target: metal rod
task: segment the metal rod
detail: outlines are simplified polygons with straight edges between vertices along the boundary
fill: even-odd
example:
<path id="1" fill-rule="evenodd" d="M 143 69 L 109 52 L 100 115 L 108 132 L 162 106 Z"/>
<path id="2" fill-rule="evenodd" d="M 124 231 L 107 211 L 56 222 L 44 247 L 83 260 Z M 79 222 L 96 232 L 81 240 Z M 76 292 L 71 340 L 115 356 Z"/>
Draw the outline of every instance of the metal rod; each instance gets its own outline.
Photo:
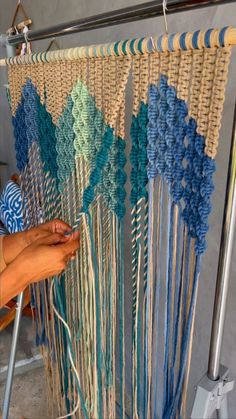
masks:
<path id="1" fill-rule="evenodd" d="M 219 258 L 214 306 L 212 325 L 210 348 L 209 354 L 208 373 L 208 377 L 212 380 L 217 380 L 219 376 L 220 361 L 225 317 L 229 280 L 230 267 L 233 245 L 236 215 L 236 103 L 235 105 L 234 118 L 232 136 L 228 173 L 225 202 L 223 221 L 222 227 Z"/>
<path id="2" fill-rule="evenodd" d="M 163 15 L 163 0 L 157 0 L 145 3 L 112 11 L 97 15 L 63 23 L 43 29 L 30 31 L 27 34 L 27 39 L 30 41 L 46 39 L 52 37 L 62 36 L 84 31 L 102 28 L 109 26 L 136 21 Z M 236 0 L 168 0 L 168 14 L 192 10 L 209 6 L 222 5 L 228 3 L 232 3 Z M 8 39 L 9 44 L 14 45 L 25 41 L 24 34 L 17 34 L 19 35 L 9 36 Z"/>
<path id="3" fill-rule="evenodd" d="M 24 293 L 22 291 L 17 298 L 16 308 L 16 312 L 14 324 L 11 347 L 8 366 L 6 383 L 4 396 L 3 403 L 2 415 L 2 419 L 8 419 L 9 409 L 12 390 L 13 379 L 15 366 L 16 351 L 21 319 L 23 306 L 24 297 Z M 3 43 L 4 43 L 6 47 L 7 57 L 9 58 L 15 55 L 15 47 L 8 44 L 6 37 Z"/>
<path id="4" fill-rule="evenodd" d="M 24 294 L 22 291 L 17 298 L 16 309 L 16 316 L 15 316 L 13 332 L 11 347 L 9 361 L 7 373 L 7 377 L 4 396 L 3 403 L 2 419 L 8 419 L 10 402 L 11 397 L 13 380 L 15 365 L 15 361 L 17 345 L 18 338 L 23 306 Z"/>

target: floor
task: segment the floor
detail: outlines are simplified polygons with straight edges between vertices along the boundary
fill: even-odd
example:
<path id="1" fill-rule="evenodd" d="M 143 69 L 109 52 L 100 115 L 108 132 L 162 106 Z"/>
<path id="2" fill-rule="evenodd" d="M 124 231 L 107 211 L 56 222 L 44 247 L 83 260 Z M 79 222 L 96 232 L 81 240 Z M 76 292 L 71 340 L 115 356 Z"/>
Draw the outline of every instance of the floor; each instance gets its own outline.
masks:
<path id="1" fill-rule="evenodd" d="M 9 419 L 48 419 L 47 410 L 47 403 L 44 372 L 40 361 L 39 361 L 23 368 L 24 372 L 14 377 L 12 396 L 9 415 Z M 22 322 L 23 323 L 20 331 L 16 361 L 25 360 L 29 360 L 30 358 L 39 356 L 38 351 L 34 344 L 34 332 L 32 322 L 30 319 L 24 318 Z M 0 334 L 0 371 L 2 371 L 0 374 L 0 407 L 2 405 L 5 383 L 4 367 L 8 364 L 8 360 L 11 342 L 12 330 L 12 326 L 9 326 L 5 331 Z"/>

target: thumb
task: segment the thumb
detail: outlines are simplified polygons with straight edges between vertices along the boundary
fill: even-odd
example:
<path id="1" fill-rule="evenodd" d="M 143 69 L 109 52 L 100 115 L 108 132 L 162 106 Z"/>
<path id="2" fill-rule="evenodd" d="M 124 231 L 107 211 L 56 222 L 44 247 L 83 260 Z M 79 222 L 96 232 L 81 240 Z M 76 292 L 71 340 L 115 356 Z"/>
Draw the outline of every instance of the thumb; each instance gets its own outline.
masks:
<path id="1" fill-rule="evenodd" d="M 79 249 L 79 242 L 78 238 L 74 240 L 70 240 L 64 243 L 58 245 L 63 251 L 65 255 L 66 256 L 74 252 Z"/>
<path id="2" fill-rule="evenodd" d="M 36 244 L 47 245 L 56 245 L 60 243 L 64 243 L 68 241 L 68 238 L 63 235 L 59 233 L 52 233 L 54 234 L 50 234 L 39 239 L 35 242 Z"/>

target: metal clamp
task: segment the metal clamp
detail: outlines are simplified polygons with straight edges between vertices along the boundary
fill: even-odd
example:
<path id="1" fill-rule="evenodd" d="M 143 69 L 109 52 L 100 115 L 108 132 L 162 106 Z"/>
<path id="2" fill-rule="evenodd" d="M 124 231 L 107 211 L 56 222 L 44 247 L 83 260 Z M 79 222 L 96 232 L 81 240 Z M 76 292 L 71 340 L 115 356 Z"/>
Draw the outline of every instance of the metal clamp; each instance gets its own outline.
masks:
<path id="1" fill-rule="evenodd" d="M 196 394 L 191 416 L 191 419 L 200 419 L 198 418 L 206 419 L 211 418 L 214 412 L 218 411 L 221 419 L 228 419 L 227 404 L 227 396 L 229 392 L 233 390 L 234 386 L 234 380 L 229 378 L 229 369 L 222 365 L 220 367 L 220 378 L 216 381 L 212 381 L 206 374 L 200 381 L 198 385 L 196 390 Z"/>

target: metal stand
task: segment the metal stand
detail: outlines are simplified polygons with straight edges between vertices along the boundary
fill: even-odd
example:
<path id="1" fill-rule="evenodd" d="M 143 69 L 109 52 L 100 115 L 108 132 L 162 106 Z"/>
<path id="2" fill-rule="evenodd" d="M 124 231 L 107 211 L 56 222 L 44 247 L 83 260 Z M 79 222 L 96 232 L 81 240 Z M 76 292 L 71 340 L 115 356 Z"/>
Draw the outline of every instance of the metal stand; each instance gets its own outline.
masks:
<path id="1" fill-rule="evenodd" d="M 236 137 L 235 116 L 234 119 L 233 136 L 230 155 L 225 206 L 222 230 L 216 289 L 212 327 L 211 344 L 210 349 L 208 373 L 199 384 L 192 414 L 192 418 L 209 418 L 200 413 L 201 404 L 208 405 L 203 412 L 206 416 L 210 411 L 209 403 L 213 408 L 218 411 L 218 418 L 227 418 L 227 393 L 233 389 L 233 382 L 225 382 L 229 371 L 222 366 L 220 370 L 220 357 L 222 341 L 229 277 L 229 271 L 232 251 L 236 209 Z M 126 23 L 163 15 L 163 0 L 154 0 L 138 5 L 105 13 L 98 15 L 63 23 L 47 28 L 33 31 L 29 31 L 27 37 L 29 41 L 37 40 L 92 30 L 106 27 L 118 24 Z M 23 297 L 22 293 L 18 298 L 18 309 L 15 321 L 6 388 L 4 400 L 3 419 L 7 419 L 8 415 L 15 361 L 16 346 L 19 330 L 21 316 Z M 183 12 L 189 10 L 216 5 L 223 5 L 236 1 L 234 0 L 168 0 L 168 14 L 172 13 Z M 5 42 L 8 57 L 16 54 L 11 46 L 25 41 L 24 35 L 20 34 L 5 38 Z M 0 36 L 0 43 L 3 42 L 4 36 Z M 212 404 L 213 396 L 217 403 Z"/>
<path id="2" fill-rule="evenodd" d="M 7 373 L 7 377 L 5 390 L 3 402 L 3 406 L 2 419 L 8 419 L 9 409 L 12 390 L 13 379 L 15 366 L 15 361 L 17 345 L 18 338 L 20 326 L 23 304 L 24 296 L 23 292 L 17 297 L 16 315 L 14 323 L 13 333 L 10 353 L 9 362 Z"/>
<path id="3" fill-rule="evenodd" d="M 219 419 L 228 419 L 227 394 L 234 388 L 234 381 L 229 379 L 229 372 L 227 368 L 220 365 L 221 352 L 228 291 L 230 267 L 233 245 L 236 216 L 236 104 L 235 106 L 234 117 L 228 173 L 224 212 L 221 237 L 219 258 L 215 296 L 209 356 L 208 370 L 207 374 L 203 377 L 198 385 L 195 399 L 191 417 L 192 419 L 203 418 L 210 418 L 212 414 L 216 411 Z"/>
<path id="4" fill-rule="evenodd" d="M 233 390 L 234 385 L 234 381 L 229 378 L 229 370 L 225 366 L 221 365 L 220 368 L 220 376 L 218 380 L 214 381 L 210 380 L 207 374 L 202 378 L 198 385 L 195 399 L 191 415 L 191 419 L 207 419 L 212 417 L 213 413 L 217 412 L 217 417 L 220 419 L 228 419 L 228 413 L 227 394 Z"/>
<path id="5" fill-rule="evenodd" d="M 22 292 L 17 299 L 16 310 L 16 314 L 14 324 L 12 340 L 10 353 L 9 362 L 7 373 L 7 377 L 5 390 L 3 402 L 3 406 L 2 419 L 8 419 L 9 408 L 12 389 L 13 380 L 15 364 L 16 351 L 19 332 L 21 318 L 24 298 L 24 293 Z M 6 47 L 6 54 L 8 58 L 9 58 L 15 55 L 15 47 L 7 42 L 7 38 L 5 35 L 1 35 L 0 39 L 0 43 Z"/>

